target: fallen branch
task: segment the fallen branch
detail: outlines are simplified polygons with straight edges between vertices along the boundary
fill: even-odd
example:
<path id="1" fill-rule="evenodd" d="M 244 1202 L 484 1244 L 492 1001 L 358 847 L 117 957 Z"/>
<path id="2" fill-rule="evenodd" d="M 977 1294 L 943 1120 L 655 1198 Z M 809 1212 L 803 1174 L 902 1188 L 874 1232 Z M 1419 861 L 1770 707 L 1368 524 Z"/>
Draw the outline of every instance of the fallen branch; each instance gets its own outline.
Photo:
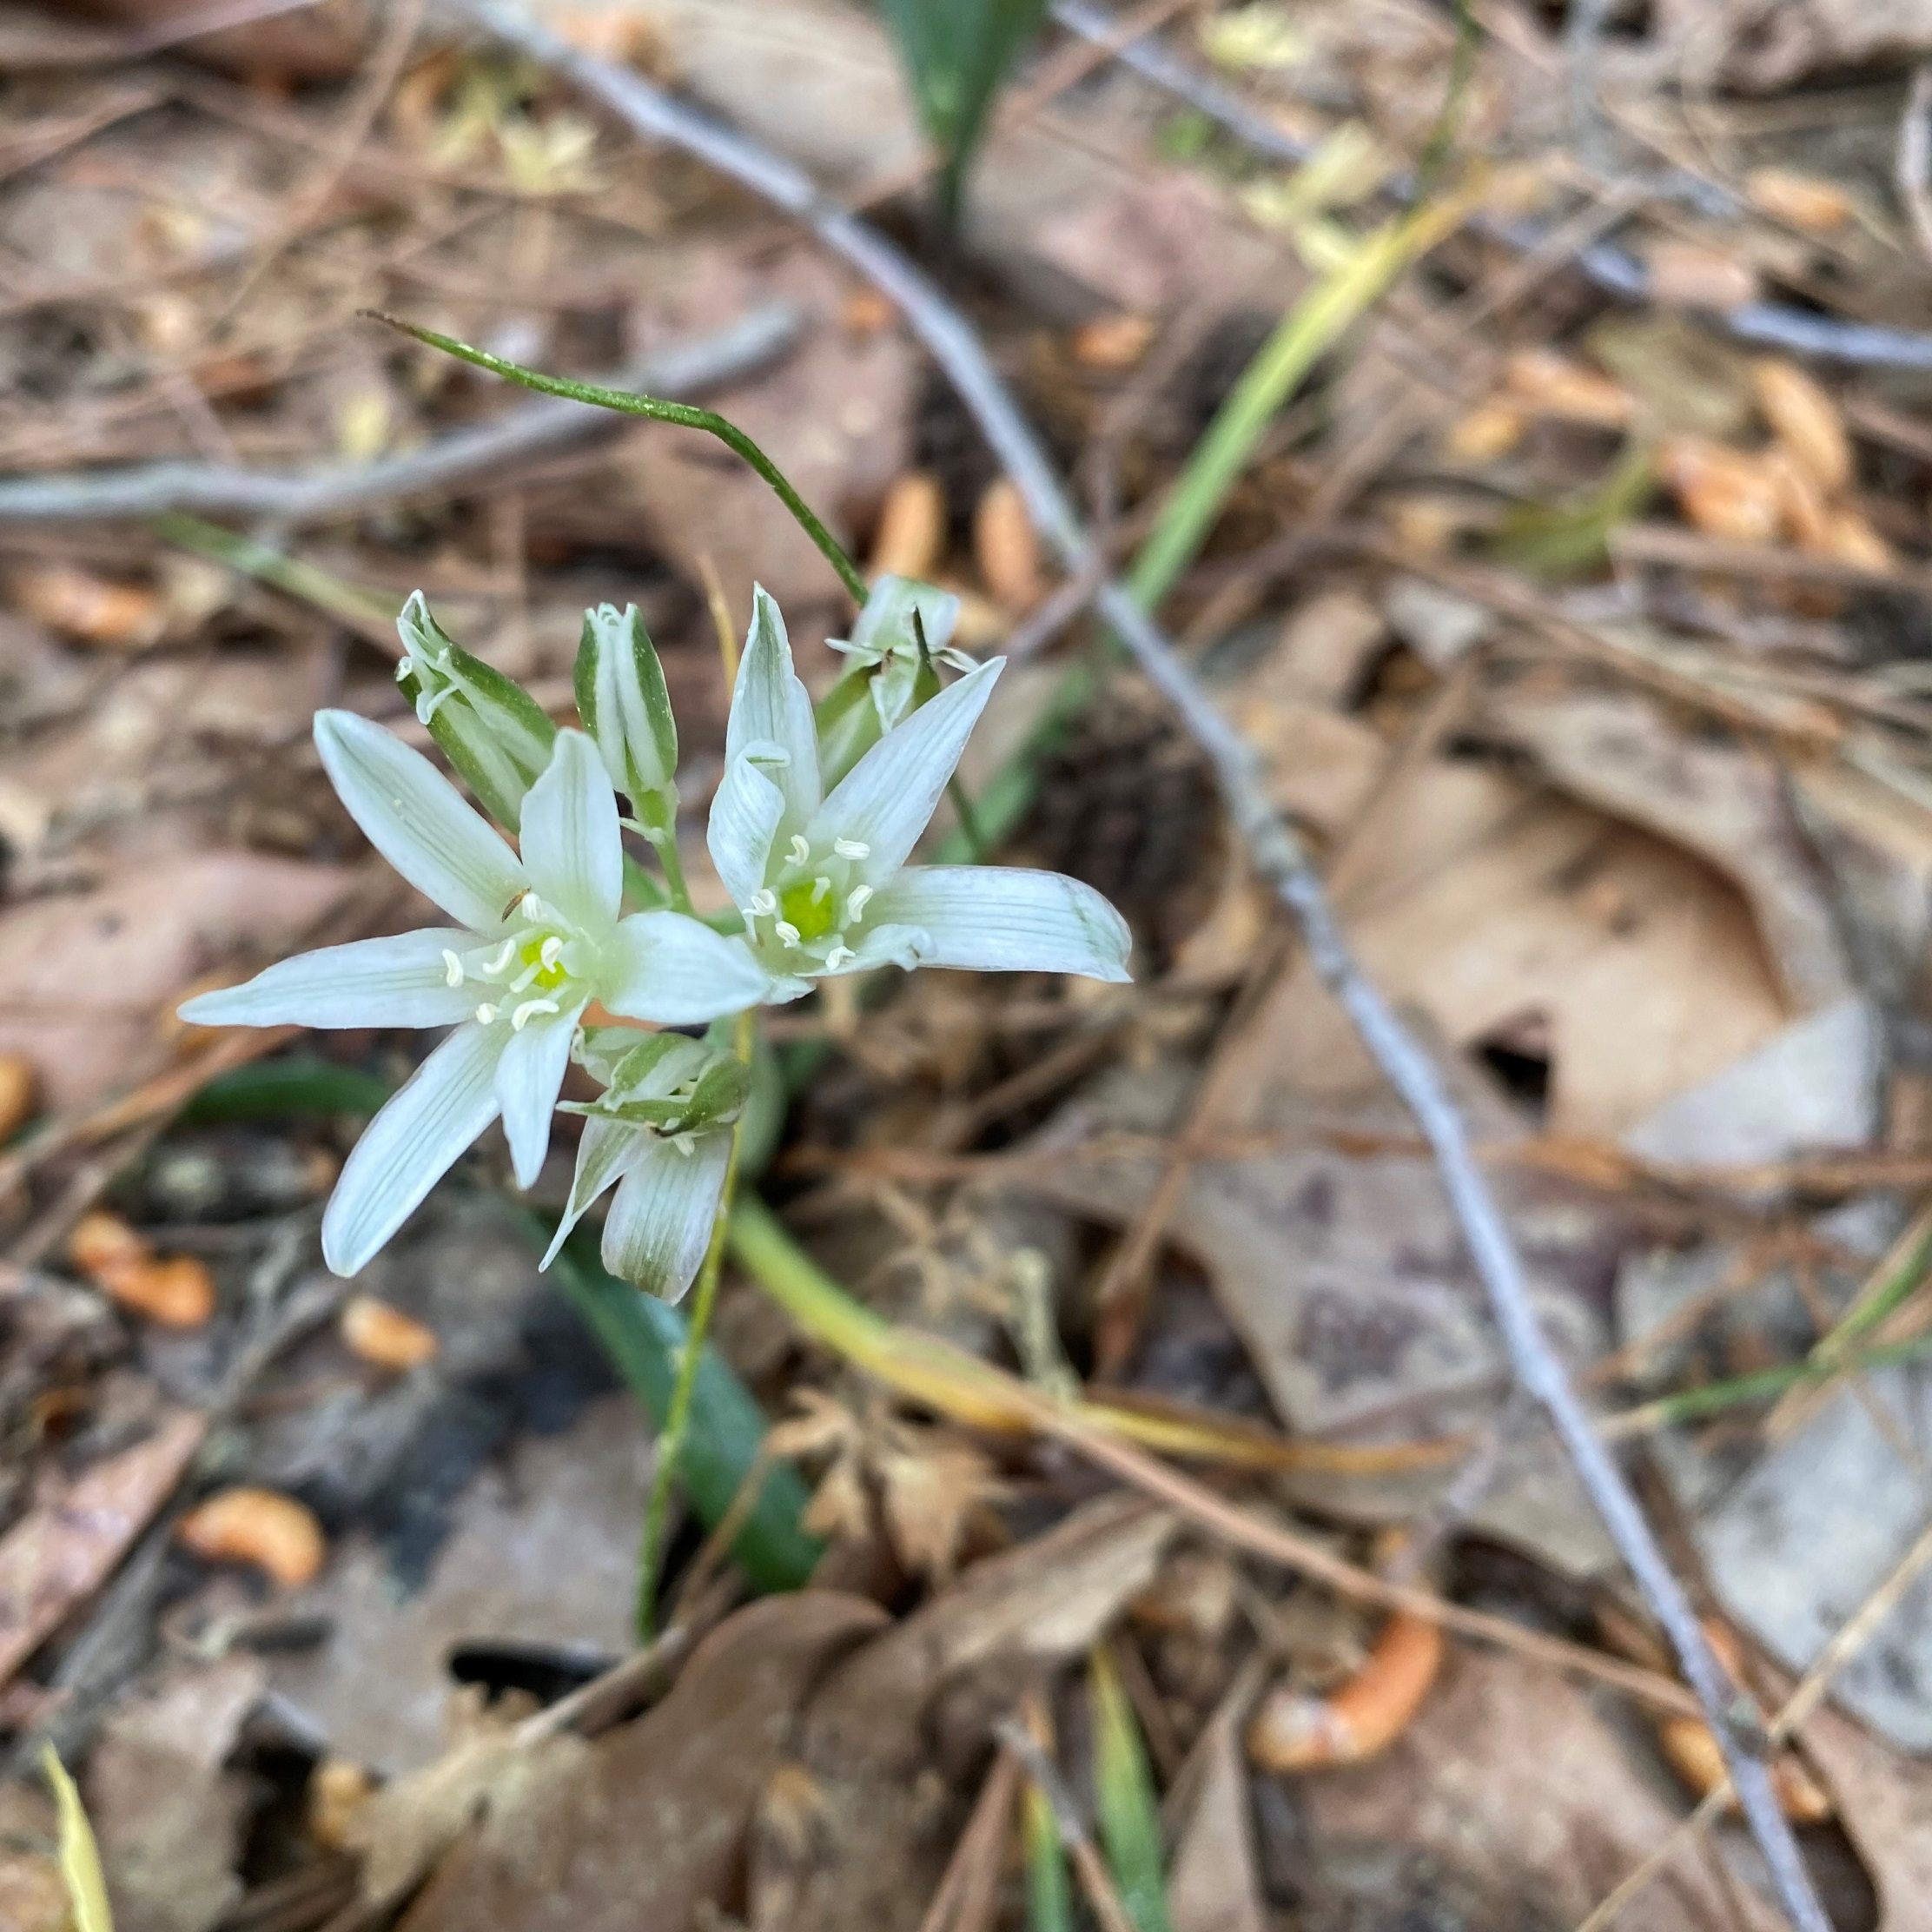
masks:
<path id="1" fill-rule="evenodd" d="M 1800 1932 L 1830 1932 L 1763 1765 L 1727 1717 L 1737 1694 L 1709 1646 L 1690 1603 L 1533 1313 L 1523 1265 L 1441 1075 L 1355 963 L 1302 847 L 1269 801 L 1253 755 L 1147 612 L 1120 582 L 1102 580 L 1095 603 L 1211 762 L 1227 814 L 1255 869 L 1296 918 L 1312 963 L 1423 1129 L 1520 1384 L 1545 1408 L 1612 1540 L 1665 1633 L 1724 1750 L 1749 1825 L 1765 1856 L 1783 1906 Z M 949 379 L 1068 571 L 1076 573 L 1089 566 L 1094 550 L 1044 452 L 967 321 L 897 247 L 819 191 L 806 171 L 678 101 L 637 73 L 578 50 L 506 0 L 447 0 L 452 10 L 577 86 L 642 136 L 680 147 L 802 222 L 890 300 Z"/>
<path id="2" fill-rule="evenodd" d="M 56 476 L 0 479 L 0 522 L 43 522 L 145 517 L 182 512 L 270 519 L 286 527 L 324 522 L 425 493 L 465 484 L 513 462 L 550 454 L 612 433 L 619 424 L 607 412 L 553 397 L 520 407 L 487 421 L 451 432 L 408 453 L 375 463 L 275 473 L 182 460 Z M 759 307 L 713 334 L 670 345 L 619 380 L 665 397 L 684 398 L 738 380 L 769 364 L 797 341 L 802 324 L 796 308 L 777 304 Z"/>

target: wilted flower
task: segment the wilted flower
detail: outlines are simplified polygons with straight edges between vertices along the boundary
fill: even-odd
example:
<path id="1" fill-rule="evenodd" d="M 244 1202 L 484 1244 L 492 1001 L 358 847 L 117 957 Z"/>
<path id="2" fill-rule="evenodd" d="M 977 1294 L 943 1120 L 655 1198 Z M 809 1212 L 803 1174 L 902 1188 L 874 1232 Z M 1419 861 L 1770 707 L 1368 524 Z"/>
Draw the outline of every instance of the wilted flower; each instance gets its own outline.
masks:
<path id="1" fill-rule="evenodd" d="M 618 1188 L 603 1229 L 601 1256 L 608 1271 L 671 1301 L 682 1298 L 701 1264 L 723 1193 L 732 1132 L 748 1093 L 749 1072 L 737 1058 L 680 1035 L 599 1028 L 586 1033 L 579 1058 L 607 1089 L 596 1103 L 566 1105 L 586 1118 L 571 1195 L 543 1264 L 546 1267 L 582 1214 L 613 1183 Z"/>
<path id="2" fill-rule="evenodd" d="M 1062 972 L 1124 982 L 1131 936 L 1119 913 L 1092 887 L 1055 873 L 993 866 L 907 867 L 1004 663 L 980 665 L 887 731 L 827 794 L 811 699 L 795 672 L 782 615 L 762 587 L 754 592 L 754 612 L 729 715 L 725 771 L 709 817 L 708 844 L 718 874 L 744 918 L 747 936 L 782 999 L 799 996 L 815 978 L 888 965 Z"/>
<path id="3" fill-rule="evenodd" d="M 427 759 L 368 720 L 336 710 L 317 714 L 314 736 L 328 775 L 351 815 L 392 867 L 460 923 L 327 949 L 281 962 L 243 985 L 188 1001 L 182 1016 L 200 1024 L 456 1028 L 371 1122 L 346 1163 L 322 1223 L 323 1256 L 335 1273 L 352 1275 L 365 1266 L 466 1148 L 500 1115 L 519 1185 L 533 1182 L 547 1149 L 552 1119 L 579 1019 L 593 1000 L 612 1015 L 678 1025 L 738 1011 L 768 996 L 769 980 L 745 946 L 682 914 L 656 910 L 620 917 L 623 855 L 615 796 L 595 748 L 579 731 L 559 731 L 546 767 L 521 802 L 520 859 Z"/>

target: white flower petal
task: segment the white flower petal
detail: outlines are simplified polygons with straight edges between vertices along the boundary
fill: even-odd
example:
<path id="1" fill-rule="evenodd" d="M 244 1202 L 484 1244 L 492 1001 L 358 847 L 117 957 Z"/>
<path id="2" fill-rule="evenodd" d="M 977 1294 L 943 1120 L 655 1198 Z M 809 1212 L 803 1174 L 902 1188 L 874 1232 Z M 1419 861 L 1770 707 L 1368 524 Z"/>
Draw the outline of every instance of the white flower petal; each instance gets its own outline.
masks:
<path id="1" fill-rule="evenodd" d="M 328 1267 L 339 1275 L 355 1275 L 389 1239 L 447 1170 L 497 1115 L 493 1081 L 500 1045 L 488 1029 L 473 1023 L 456 1029 L 370 1122 L 346 1163 L 321 1223 L 323 1254 Z"/>
<path id="2" fill-rule="evenodd" d="M 806 836 L 816 850 L 839 838 L 864 844 L 870 852 L 858 866 L 868 883 L 883 884 L 903 863 L 931 817 L 1003 666 L 1003 659 L 994 659 L 948 687 L 881 738 L 826 798 Z"/>
<path id="3" fill-rule="evenodd" d="M 820 786 L 816 728 L 810 695 L 796 674 L 784 620 L 776 603 L 761 586 L 754 586 L 752 616 L 729 712 L 725 757 L 729 770 L 754 745 L 776 746 L 780 756 L 766 768 L 784 796 L 787 817 L 795 827 L 803 827 L 820 804 Z"/>
<path id="4" fill-rule="evenodd" d="M 325 710 L 316 715 L 314 736 L 326 771 L 343 804 L 374 846 L 402 877 L 464 925 L 486 934 L 499 929 L 506 906 L 525 889 L 525 872 L 509 847 L 428 760 L 379 726 L 346 711 Z"/>
<path id="5" fill-rule="evenodd" d="M 396 1027 L 421 1028 L 451 1024 L 466 1018 L 479 998 L 473 987 L 448 984 L 447 956 L 474 945 L 473 934 L 455 929 L 427 929 L 397 936 L 366 940 L 301 954 L 271 966 L 243 984 L 197 996 L 181 1006 L 180 1017 L 202 1026 L 265 1026 L 288 1023 L 315 1028 Z"/>
<path id="6" fill-rule="evenodd" d="M 621 897 L 623 854 L 617 804 L 608 772 L 591 740 L 579 731 L 559 731 L 548 766 L 531 788 L 523 804 L 520 841 L 525 870 L 536 894 L 578 926 L 596 932 L 616 920 Z"/>
<path id="7" fill-rule="evenodd" d="M 729 764 L 712 801 L 707 827 L 707 844 L 715 867 L 734 903 L 743 908 L 764 883 L 771 850 L 784 813 L 784 797 L 772 780 L 747 757 Z"/>
<path id="8" fill-rule="evenodd" d="M 925 965 L 988 971 L 1029 970 L 1075 974 L 1116 983 L 1127 981 L 1131 936 L 1124 919 L 1102 895 L 1082 882 L 1052 872 L 996 867 L 961 866 L 910 868 L 881 889 L 870 909 L 877 920 L 919 926 L 931 939 Z"/>
<path id="9" fill-rule="evenodd" d="M 641 1159 L 620 1183 L 605 1226 L 601 1253 L 608 1271 L 650 1293 L 674 1303 L 687 1291 L 703 1260 L 722 1194 L 731 1141 L 729 1130 L 686 1136 L 687 1153 L 665 1139 L 652 1137 Z"/>
<path id="10" fill-rule="evenodd" d="M 635 913 L 620 921 L 606 953 L 606 970 L 600 997 L 612 1014 L 671 1025 L 691 1024 L 738 1012 L 764 1001 L 771 980 L 742 939 L 723 936 L 689 915 L 662 910 Z"/>
<path id="11" fill-rule="evenodd" d="M 888 965 L 897 965 L 909 971 L 932 962 L 933 941 L 922 927 L 900 922 L 872 923 L 857 939 L 850 957 L 821 976 L 834 976 L 871 970 Z"/>
<path id="12" fill-rule="evenodd" d="M 534 1016 L 519 1030 L 513 1029 L 502 1049 L 494 1077 L 494 1092 L 502 1116 L 518 1186 L 526 1189 L 534 1185 L 547 1151 L 552 1115 L 568 1064 L 573 1031 L 582 1009 L 580 1004 L 556 1015 Z"/>
<path id="13" fill-rule="evenodd" d="M 592 1117 L 585 1120 L 569 1200 L 552 1241 L 539 1267 L 546 1269 L 582 1215 L 606 1189 L 620 1180 L 645 1155 L 652 1135 L 629 1123 Z"/>

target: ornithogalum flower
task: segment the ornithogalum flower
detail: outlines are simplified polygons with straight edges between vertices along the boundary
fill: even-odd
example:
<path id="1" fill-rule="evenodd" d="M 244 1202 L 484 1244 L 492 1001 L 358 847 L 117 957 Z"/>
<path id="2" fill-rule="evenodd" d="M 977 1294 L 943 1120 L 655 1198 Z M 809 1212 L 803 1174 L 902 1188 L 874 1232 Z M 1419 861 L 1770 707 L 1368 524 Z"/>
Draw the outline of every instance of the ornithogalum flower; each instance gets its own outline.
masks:
<path id="1" fill-rule="evenodd" d="M 811 700 L 795 672 L 783 619 L 774 602 L 759 588 L 729 714 L 724 773 L 711 810 L 707 842 L 718 874 L 742 916 L 750 945 L 773 978 L 773 999 L 798 997 L 815 978 L 889 965 L 1062 972 L 1125 982 L 1130 934 L 1118 912 L 1090 886 L 1055 873 L 993 866 L 907 866 L 906 862 L 936 807 L 1004 662 L 980 665 L 890 728 L 827 793 Z"/>
<path id="2" fill-rule="evenodd" d="M 607 1089 L 596 1103 L 566 1105 L 586 1118 L 571 1196 L 543 1265 L 547 1266 L 581 1216 L 607 1188 L 618 1188 L 602 1232 L 602 1257 L 609 1272 L 672 1302 L 683 1297 L 703 1260 L 724 1188 L 732 1133 L 749 1088 L 748 1071 L 735 1057 L 693 1040 L 666 1032 L 643 1035 L 617 1028 L 588 1030 L 579 1057 Z"/>
<path id="3" fill-rule="evenodd" d="M 533 1182 L 547 1149 L 552 1120 L 580 1017 L 593 1000 L 616 1016 L 676 1025 L 708 1021 L 769 997 L 769 979 L 745 944 L 675 911 L 620 914 L 623 857 L 616 797 L 597 751 L 580 731 L 559 731 L 546 766 L 521 802 L 520 858 L 426 758 L 367 720 L 336 710 L 318 713 L 314 733 L 327 772 L 347 809 L 388 863 L 458 923 L 327 949 L 281 962 L 243 985 L 189 1000 L 182 1016 L 199 1024 L 456 1028 L 371 1122 L 346 1164 L 321 1225 L 324 1258 L 338 1274 L 359 1272 L 467 1146 L 500 1115 L 519 1185 Z"/>

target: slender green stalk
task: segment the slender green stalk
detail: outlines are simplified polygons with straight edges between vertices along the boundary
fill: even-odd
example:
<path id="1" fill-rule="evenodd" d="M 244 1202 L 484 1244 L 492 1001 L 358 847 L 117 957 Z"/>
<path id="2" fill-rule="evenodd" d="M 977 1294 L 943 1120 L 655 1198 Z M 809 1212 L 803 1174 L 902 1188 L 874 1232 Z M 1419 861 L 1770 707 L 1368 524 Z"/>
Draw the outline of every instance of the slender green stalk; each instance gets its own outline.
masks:
<path id="1" fill-rule="evenodd" d="M 662 867 L 670 904 L 675 910 L 689 914 L 694 910 L 681 862 L 675 828 L 672 827 L 661 832 L 645 832 Z"/>
<path id="2" fill-rule="evenodd" d="M 639 1555 L 637 1621 L 639 1641 L 649 1643 L 653 1635 L 661 1547 L 672 1485 L 682 1455 L 700 1359 L 719 1284 L 727 1229 L 730 1226 L 743 1135 L 743 1114 L 733 1126 L 723 1190 L 692 1301 L 687 1333 L 679 1353 L 678 1374 L 658 1446 Z M 749 1067 L 753 1044 L 753 1015 L 748 1011 L 738 1016 L 735 1045 L 738 1059 Z"/>
<path id="3" fill-rule="evenodd" d="M 862 606 L 869 592 L 862 572 L 775 464 L 753 440 L 729 420 L 709 409 L 549 375 L 526 367 L 452 338 L 374 309 L 361 312 L 427 345 L 533 390 L 625 414 L 701 430 L 718 439 L 739 456 L 768 484 L 833 567 L 845 588 Z"/>
<path id="4" fill-rule="evenodd" d="M 1029 1932 L 1073 1932 L 1070 1890 L 1064 1852 L 1056 1819 L 1049 1801 L 1036 1785 L 1029 1783 L 1024 1795 L 1023 1829 Z"/>
<path id="5" fill-rule="evenodd" d="M 1192 453 L 1135 562 L 1127 586 L 1143 608 L 1153 609 L 1194 559 L 1261 436 L 1316 362 L 1373 304 L 1406 266 L 1459 224 L 1466 211 L 1459 200 L 1427 205 L 1363 238 L 1342 266 L 1322 277 L 1287 314 L 1248 366 Z"/>
<path id="6" fill-rule="evenodd" d="M 167 542 L 224 565 L 364 631 L 371 629 L 380 641 L 393 645 L 395 624 L 403 599 L 360 586 L 289 556 L 268 544 L 183 513 L 169 513 L 152 519 L 150 527 Z"/>
<path id="7" fill-rule="evenodd" d="M 1932 1333 L 1891 1345 L 1820 1359 L 1816 1353 L 1799 1362 L 1775 1366 L 1690 1389 L 1680 1391 L 1605 1418 L 1600 1432 L 1613 1439 L 1653 1432 L 1662 1428 L 1706 1417 L 1733 1407 L 1772 1399 L 1796 1387 L 1824 1385 L 1842 1376 L 1918 1360 L 1932 1351 Z"/>
<path id="8" fill-rule="evenodd" d="M 1141 1733 L 1111 1654 L 1102 1643 L 1089 1654 L 1088 1690 L 1093 1720 L 1093 1768 L 1095 1812 L 1121 1900 L 1137 1932 L 1171 1932 L 1166 1902 L 1159 1810 Z"/>

